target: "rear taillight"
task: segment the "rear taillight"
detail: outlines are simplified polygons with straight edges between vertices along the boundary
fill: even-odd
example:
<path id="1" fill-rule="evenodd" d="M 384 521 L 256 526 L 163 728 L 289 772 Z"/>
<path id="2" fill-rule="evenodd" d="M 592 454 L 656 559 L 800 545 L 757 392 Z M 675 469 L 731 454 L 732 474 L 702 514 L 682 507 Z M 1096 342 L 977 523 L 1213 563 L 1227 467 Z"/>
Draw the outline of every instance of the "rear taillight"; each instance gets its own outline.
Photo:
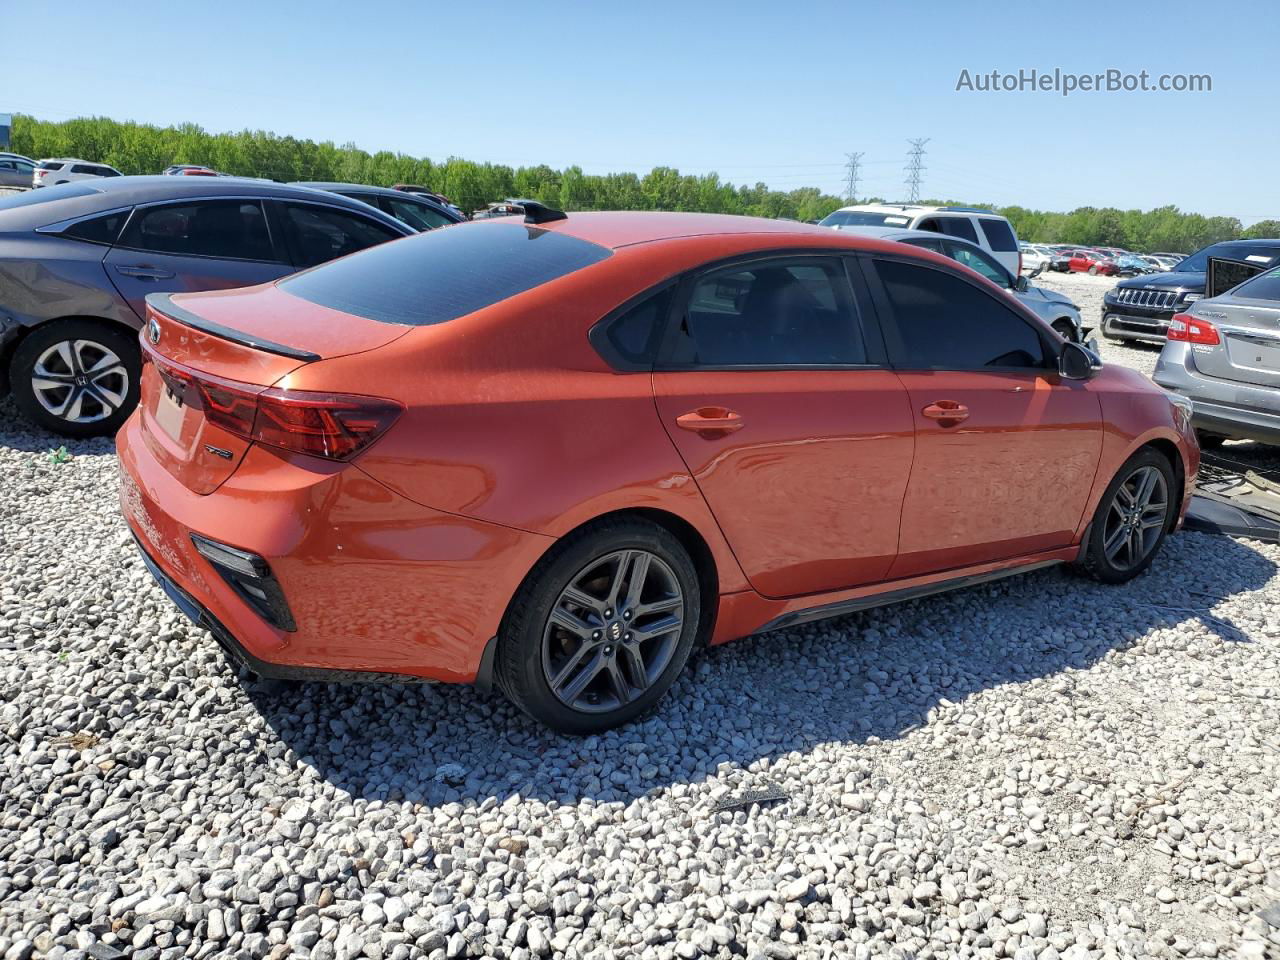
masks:
<path id="1" fill-rule="evenodd" d="M 1204 345 L 1216 345 L 1221 342 L 1218 330 L 1212 323 L 1199 317 L 1184 313 L 1178 313 L 1171 319 L 1167 334 L 1169 341 L 1185 342 Z"/>
<path id="2" fill-rule="evenodd" d="M 271 388 L 229 380 L 180 366 L 145 348 L 143 361 L 153 363 L 166 386 L 186 404 L 199 407 L 209 422 L 242 438 L 294 452 L 336 460 L 348 460 L 383 435 L 405 409 L 396 401 L 376 397 Z"/>

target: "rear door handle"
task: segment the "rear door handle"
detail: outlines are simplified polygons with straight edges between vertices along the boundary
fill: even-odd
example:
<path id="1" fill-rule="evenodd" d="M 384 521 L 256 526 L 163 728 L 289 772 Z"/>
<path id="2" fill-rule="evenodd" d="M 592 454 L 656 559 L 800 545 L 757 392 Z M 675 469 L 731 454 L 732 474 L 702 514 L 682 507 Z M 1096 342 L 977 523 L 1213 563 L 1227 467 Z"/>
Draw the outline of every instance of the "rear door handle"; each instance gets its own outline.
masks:
<path id="1" fill-rule="evenodd" d="M 683 429 L 699 433 L 704 439 L 711 439 L 737 431 L 745 425 L 741 415 L 726 408 L 708 406 L 699 408 L 676 417 L 676 425 Z"/>
<path id="2" fill-rule="evenodd" d="M 143 265 L 116 265 L 115 268 L 117 272 L 123 275 L 140 279 L 156 280 L 174 278 L 174 272 Z"/>
<path id="3" fill-rule="evenodd" d="M 949 400 L 941 400 L 930 404 L 922 409 L 922 415 L 939 422 L 940 426 L 946 427 L 956 425 L 969 418 L 969 409 L 964 405 L 958 402 Z"/>

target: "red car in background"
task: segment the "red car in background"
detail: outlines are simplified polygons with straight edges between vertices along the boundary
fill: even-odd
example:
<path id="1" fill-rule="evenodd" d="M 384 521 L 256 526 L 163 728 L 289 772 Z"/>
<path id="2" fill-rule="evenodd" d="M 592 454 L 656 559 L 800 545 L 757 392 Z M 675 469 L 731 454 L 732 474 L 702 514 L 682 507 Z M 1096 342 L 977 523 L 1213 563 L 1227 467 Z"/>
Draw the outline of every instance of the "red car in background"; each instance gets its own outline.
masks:
<path id="1" fill-rule="evenodd" d="M 1118 267 L 1114 260 L 1104 254 L 1097 251 L 1077 249 L 1071 253 L 1068 263 L 1069 272 L 1086 272 L 1092 275 L 1103 275 L 1108 276 L 1115 275 L 1118 271 Z"/>
<path id="2" fill-rule="evenodd" d="M 651 710 L 701 646 L 1066 562 L 1109 584 L 1144 571 L 1185 510 L 1199 462 L 1188 405 L 1125 367 L 1107 368 L 974 271 L 920 248 L 779 220 L 677 213 L 560 213 L 525 201 L 524 214 L 421 233 L 255 288 L 149 298 L 140 405 L 118 435 L 122 510 L 150 569 L 176 604 L 241 662 L 268 676 L 383 679 L 390 675 L 499 686 L 522 710 L 558 730 L 583 733 L 622 724 Z"/>

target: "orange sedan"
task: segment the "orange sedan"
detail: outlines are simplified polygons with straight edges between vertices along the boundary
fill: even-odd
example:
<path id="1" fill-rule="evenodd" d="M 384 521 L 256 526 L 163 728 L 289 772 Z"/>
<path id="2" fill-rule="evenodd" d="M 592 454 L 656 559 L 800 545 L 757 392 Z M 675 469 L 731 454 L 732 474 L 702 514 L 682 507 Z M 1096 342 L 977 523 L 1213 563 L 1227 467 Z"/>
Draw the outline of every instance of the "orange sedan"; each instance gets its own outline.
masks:
<path id="1" fill-rule="evenodd" d="M 464 224 L 388 243 L 262 287 L 149 298 L 140 406 L 118 435 L 122 508 L 148 565 L 174 601 L 242 663 L 265 675 L 354 679 L 419 678 L 497 686 L 530 715 L 564 732 L 598 731 L 639 717 L 662 697 L 695 649 L 744 635 L 963 586 L 1051 564 L 1072 563 L 1105 582 L 1122 582 L 1144 570 L 1183 514 L 1199 459 L 1186 405 L 1128 369 L 1105 368 L 1082 346 L 1064 341 L 1004 292 L 952 260 L 912 247 L 786 222 L 711 215 L 648 213 L 562 214 L 528 202 L 524 216 Z"/>

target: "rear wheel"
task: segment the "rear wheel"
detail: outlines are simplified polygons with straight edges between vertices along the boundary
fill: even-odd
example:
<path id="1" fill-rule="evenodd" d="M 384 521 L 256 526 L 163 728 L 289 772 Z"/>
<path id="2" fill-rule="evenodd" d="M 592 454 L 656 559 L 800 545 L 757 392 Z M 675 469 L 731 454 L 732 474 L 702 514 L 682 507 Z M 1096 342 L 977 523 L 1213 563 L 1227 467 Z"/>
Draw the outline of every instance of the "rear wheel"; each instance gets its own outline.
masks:
<path id="1" fill-rule="evenodd" d="M 1097 275 L 1099 271 L 1097 266 L 1090 266 L 1088 270 L 1089 275 L 1094 276 L 1092 275 Z"/>
<path id="2" fill-rule="evenodd" d="M 1102 497 L 1091 525 L 1084 555 L 1079 565 L 1085 573 L 1105 583 L 1123 583 L 1138 575 L 1150 565 L 1170 528 L 1177 509 L 1173 471 L 1167 459 L 1155 450 L 1146 448 L 1134 454 L 1120 469 Z"/>
<path id="3" fill-rule="evenodd" d="M 139 401 L 140 352 L 135 335 L 123 329 L 90 320 L 70 319 L 45 324 L 28 335 L 15 350 L 10 367 L 10 385 L 15 402 L 25 417 L 42 427 L 64 436 L 80 438 L 114 435 Z"/>
<path id="4" fill-rule="evenodd" d="M 499 634 L 496 669 L 499 684 L 517 707 L 558 732 L 581 734 L 602 731 L 641 717 L 663 697 L 686 663 L 698 632 L 701 599 L 695 566 L 678 539 L 662 527 L 641 519 L 606 520 L 569 536 L 535 567 L 513 600 Z"/>

